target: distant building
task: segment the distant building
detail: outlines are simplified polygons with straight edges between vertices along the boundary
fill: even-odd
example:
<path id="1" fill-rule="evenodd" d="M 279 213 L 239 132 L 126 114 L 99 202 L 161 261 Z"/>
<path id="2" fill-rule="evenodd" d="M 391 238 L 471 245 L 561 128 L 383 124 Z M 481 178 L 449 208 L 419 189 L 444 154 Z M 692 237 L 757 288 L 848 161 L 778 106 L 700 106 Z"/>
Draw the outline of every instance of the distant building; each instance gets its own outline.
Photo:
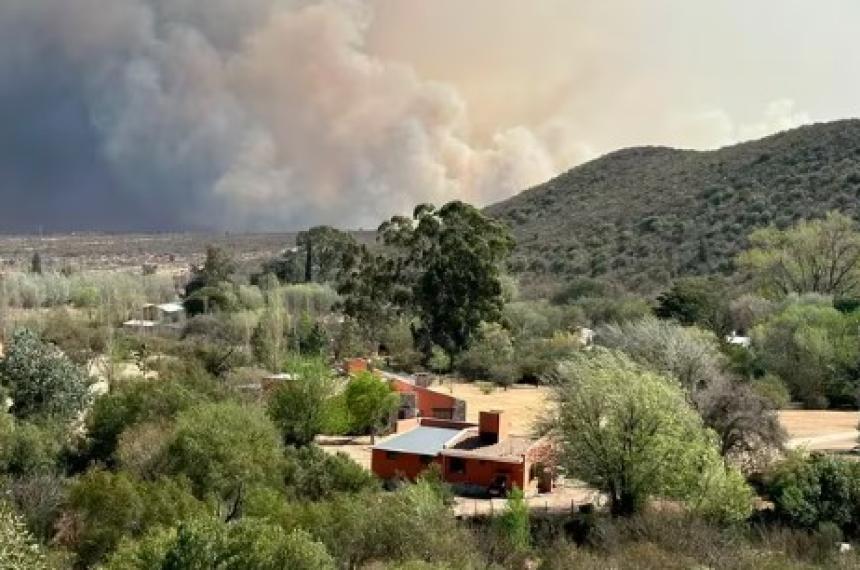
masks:
<path id="1" fill-rule="evenodd" d="M 587 327 L 583 327 L 579 329 L 579 340 L 583 347 L 590 347 L 593 343 L 595 335 L 595 331 Z"/>
<path id="2" fill-rule="evenodd" d="M 343 373 L 348 376 L 352 376 L 360 373 L 369 371 L 370 367 L 368 359 L 362 358 L 351 358 L 344 361 L 343 366 Z"/>
<path id="3" fill-rule="evenodd" d="M 388 380 L 391 387 L 400 394 L 401 404 L 397 413 L 397 420 L 411 419 L 417 417 L 464 421 L 466 417 L 466 402 L 450 395 L 431 390 L 428 386 L 432 379 L 428 374 L 417 374 L 412 377 L 383 373 L 383 377 Z"/>
<path id="4" fill-rule="evenodd" d="M 181 303 L 174 302 L 170 303 L 158 304 L 146 304 L 141 309 L 141 319 L 133 319 L 123 323 L 124 328 L 138 332 L 158 332 L 177 333 L 181 330 L 186 318 L 186 314 L 184 306 Z"/>
<path id="5" fill-rule="evenodd" d="M 733 330 L 731 334 L 726 336 L 725 339 L 728 344 L 741 346 L 748 349 L 751 345 L 751 338 L 748 336 L 741 336 L 736 333 L 737 332 Z"/>
<path id="6" fill-rule="evenodd" d="M 416 418 L 410 421 L 402 421 L 397 425 L 403 431 L 375 445 L 372 450 L 372 471 L 380 478 L 386 480 L 401 478 L 413 480 L 433 464 L 438 465 L 443 479 L 459 492 L 501 494 L 511 490 L 515 486 L 525 491 L 551 492 L 553 485 L 555 468 L 552 447 L 548 439 L 535 440 L 529 437 L 509 435 L 507 418 L 502 411 L 481 412 L 478 424 L 466 422 L 431 418 Z"/>
<path id="7" fill-rule="evenodd" d="M 271 374 L 263 378 L 260 385 L 262 392 L 267 396 L 271 395 L 279 386 L 286 382 L 291 382 L 295 380 L 295 378 L 292 374 L 286 373 L 279 373 L 275 374 Z"/>

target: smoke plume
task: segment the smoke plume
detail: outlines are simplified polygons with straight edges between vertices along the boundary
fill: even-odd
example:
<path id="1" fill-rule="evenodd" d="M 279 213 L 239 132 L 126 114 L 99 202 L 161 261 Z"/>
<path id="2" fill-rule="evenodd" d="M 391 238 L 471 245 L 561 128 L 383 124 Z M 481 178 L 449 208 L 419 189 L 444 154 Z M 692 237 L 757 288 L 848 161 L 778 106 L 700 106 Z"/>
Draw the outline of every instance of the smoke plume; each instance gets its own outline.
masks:
<path id="1" fill-rule="evenodd" d="M 632 103 L 619 80 L 608 81 L 604 65 L 625 67 L 623 52 L 590 31 L 600 15 L 580 2 L 547 0 L 542 9 L 546 20 L 558 19 L 557 9 L 570 16 L 569 27 L 548 34 L 574 38 L 571 52 L 534 42 L 541 31 L 515 36 L 516 16 L 506 23 L 512 46 L 502 59 L 474 60 L 481 49 L 458 44 L 467 39 L 479 43 L 489 28 L 468 33 L 438 27 L 497 11 L 521 10 L 532 2 L 443 2 L 316 0 L 4 0 L 0 10 L 0 231 L 31 231 L 43 225 L 48 229 L 294 229 L 322 222 L 343 227 L 374 227 L 385 216 L 409 211 L 417 201 L 442 202 L 456 198 L 482 204 L 508 196 L 602 152 L 629 142 L 665 142 L 708 147 L 775 130 L 809 119 L 781 99 L 767 107 L 763 117 L 739 126 L 720 107 L 697 109 L 651 128 L 646 124 L 654 103 L 644 83 L 635 98 L 642 121 L 627 121 L 631 140 L 607 135 L 624 130 L 592 112 L 601 101 L 616 110 Z M 421 35 L 424 28 L 435 31 L 431 39 Z"/>

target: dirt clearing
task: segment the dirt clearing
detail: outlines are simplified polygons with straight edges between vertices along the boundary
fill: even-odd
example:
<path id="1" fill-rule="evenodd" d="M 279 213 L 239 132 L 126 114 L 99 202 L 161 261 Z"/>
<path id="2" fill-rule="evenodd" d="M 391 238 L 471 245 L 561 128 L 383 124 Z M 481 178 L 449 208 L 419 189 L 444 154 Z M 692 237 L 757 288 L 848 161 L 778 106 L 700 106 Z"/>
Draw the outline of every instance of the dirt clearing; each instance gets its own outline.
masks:
<path id="1" fill-rule="evenodd" d="M 503 410 L 509 418 L 512 435 L 532 435 L 535 421 L 543 414 L 548 405 L 551 392 L 550 388 L 527 385 L 515 385 L 506 390 L 497 387 L 485 394 L 479 384 L 457 382 L 451 383 L 445 382 L 441 384 L 435 384 L 430 388 L 443 394 L 449 394 L 466 401 L 467 421 L 478 423 L 479 411 L 496 410 Z"/>

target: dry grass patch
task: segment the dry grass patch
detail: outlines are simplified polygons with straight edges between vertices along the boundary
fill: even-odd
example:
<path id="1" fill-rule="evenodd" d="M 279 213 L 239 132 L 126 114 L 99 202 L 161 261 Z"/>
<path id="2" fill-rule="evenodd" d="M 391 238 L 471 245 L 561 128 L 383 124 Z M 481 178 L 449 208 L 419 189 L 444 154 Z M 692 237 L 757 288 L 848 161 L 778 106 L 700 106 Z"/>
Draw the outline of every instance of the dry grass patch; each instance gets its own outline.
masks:
<path id="1" fill-rule="evenodd" d="M 519 435 L 532 435 L 535 420 L 543 414 L 548 404 L 551 391 L 547 386 L 514 385 L 507 389 L 496 388 L 486 394 L 477 383 L 455 382 L 445 381 L 441 384 L 435 384 L 430 388 L 441 393 L 452 395 L 465 401 L 467 406 L 467 421 L 478 422 L 479 411 L 494 410 L 503 410 L 509 418 L 512 434 Z"/>

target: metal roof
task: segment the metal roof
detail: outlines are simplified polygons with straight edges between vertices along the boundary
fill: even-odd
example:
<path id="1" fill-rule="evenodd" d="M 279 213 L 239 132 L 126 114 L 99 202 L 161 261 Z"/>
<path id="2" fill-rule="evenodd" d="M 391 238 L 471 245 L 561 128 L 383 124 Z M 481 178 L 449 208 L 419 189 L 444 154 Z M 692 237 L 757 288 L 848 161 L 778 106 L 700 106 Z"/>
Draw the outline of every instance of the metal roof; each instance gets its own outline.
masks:
<path id="1" fill-rule="evenodd" d="M 432 456 L 438 455 L 448 442 L 461 434 L 461 429 L 444 428 L 425 426 L 419 426 L 398 436 L 397 435 L 377 444 L 374 448 L 382 450 Z"/>

